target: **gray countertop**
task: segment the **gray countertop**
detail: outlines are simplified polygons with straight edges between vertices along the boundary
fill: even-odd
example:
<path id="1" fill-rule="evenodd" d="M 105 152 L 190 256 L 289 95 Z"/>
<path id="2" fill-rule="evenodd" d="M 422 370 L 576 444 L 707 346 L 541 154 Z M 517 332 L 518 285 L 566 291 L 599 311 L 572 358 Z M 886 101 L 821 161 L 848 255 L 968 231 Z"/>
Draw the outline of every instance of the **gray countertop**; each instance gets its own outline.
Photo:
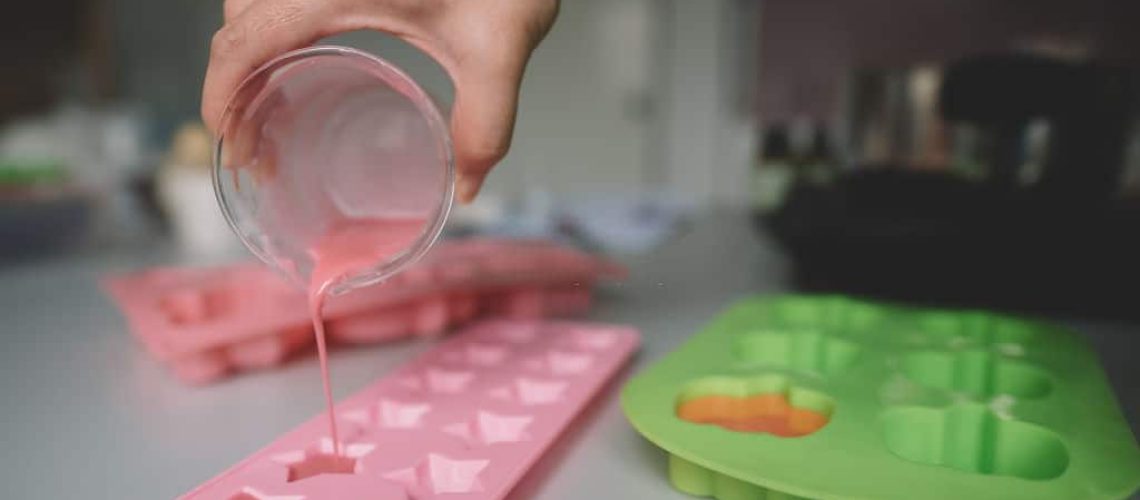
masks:
<path id="1" fill-rule="evenodd" d="M 277 370 L 241 376 L 212 386 L 197 388 L 181 385 L 132 341 L 121 316 L 97 286 L 106 273 L 185 261 L 169 243 L 154 242 L 0 268 L 0 315 L 5 346 L 0 350 L 0 497 L 15 499 L 170 499 L 216 474 L 323 409 L 316 357 L 296 360 Z M 720 214 L 704 216 L 687 233 L 650 255 L 627 260 L 632 272 L 628 282 L 606 289 L 589 319 L 632 324 L 643 331 L 643 348 L 623 379 L 676 347 L 730 302 L 748 293 L 773 293 L 787 289 L 788 262 L 770 243 L 755 235 L 743 214 Z M 640 438 L 621 416 L 615 383 L 577 422 L 515 492 L 515 498 L 568 499 L 595 498 L 685 498 L 666 484 L 664 456 Z M 1066 321 L 1086 334 L 1099 352 L 1135 432 L 1140 411 L 1140 363 L 1133 361 L 1140 341 L 1138 326 Z M 426 340 L 333 351 L 331 365 L 335 394 L 342 399 L 431 345 Z"/>

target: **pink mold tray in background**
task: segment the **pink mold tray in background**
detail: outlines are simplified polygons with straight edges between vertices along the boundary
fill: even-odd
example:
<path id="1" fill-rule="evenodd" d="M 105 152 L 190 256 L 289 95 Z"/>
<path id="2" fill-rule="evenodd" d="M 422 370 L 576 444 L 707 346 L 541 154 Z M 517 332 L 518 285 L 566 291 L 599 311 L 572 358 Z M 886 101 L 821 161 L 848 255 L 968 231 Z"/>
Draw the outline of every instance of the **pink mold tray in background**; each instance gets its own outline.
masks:
<path id="1" fill-rule="evenodd" d="M 589 309 L 593 286 L 601 280 L 624 277 L 625 269 L 604 259 L 558 245 L 536 241 L 476 239 L 444 242 L 414 267 L 384 283 L 330 299 L 323 314 L 330 341 L 342 343 L 368 343 L 390 340 L 416 334 L 434 334 L 488 315 L 530 318 L 581 313 Z M 313 334 L 303 291 L 254 262 L 214 268 L 159 268 L 112 277 L 104 285 L 126 316 L 132 332 L 154 356 L 169 365 L 179 378 L 190 383 L 209 383 L 237 370 L 265 369 L 283 362 L 291 354 L 312 344 Z"/>
<path id="2" fill-rule="evenodd" d="M 329 438 L 327 415 L 319 415 L 181 498 L 185 500 L 427 500 L 431 499 L 486 500 L 503 498 L 592 399 L 618 372 L 636 349 L 640 338 L 633 328 L 589 323 L 487 320 L 469 328 L 336 406 L 335 411 L 343 442 L 337 455 Z"/>

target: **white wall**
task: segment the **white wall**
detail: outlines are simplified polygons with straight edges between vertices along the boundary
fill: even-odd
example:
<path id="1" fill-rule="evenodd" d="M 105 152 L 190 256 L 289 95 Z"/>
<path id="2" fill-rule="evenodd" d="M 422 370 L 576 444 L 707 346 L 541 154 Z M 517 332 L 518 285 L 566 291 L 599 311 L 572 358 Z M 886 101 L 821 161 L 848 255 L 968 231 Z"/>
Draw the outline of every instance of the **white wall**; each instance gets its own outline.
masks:
<path id="1" fill-rule="evenodd" d="M 529 187 L 540 187 L 556 193 L 572 193 L 616 186 L 639 186 L 645 165 L 647 117 L 637 107 L 647 92 L 650 45 L 646 39 L 652 26 L 650 0 L 564 0 L 557 24 L 531 59 L 522 89 L 519 115 L 511 153 L 489 178 L 485 192 L 513 197 L 521 195 Z M 443 70 L 428 58 L 403 42 L 373 33 L 356 33 L 331 39 L 373 52 L 401 66 L 449 107 L 452 96 L 450 82 Z"/>
<path id="2" fill-rule="evenodd" d="M 514 197 L 533 186 L 559 193 L 663 186 L 687 192 L 704 202 L 731 202 L 745 197 L 747 164 L 752 147 L 751 113 L 741 113 L 739 74 L 750 71 L 738 51 L 751 49 L 754 43 L 738 43 L 733 27 L 743 4 L 756 4 L 750 0 L 563 0 L 559 21 L 532 59 L 522 91 L 520 112 L 512 152 L 490 177 L 487 192 Z M 160 5 L 142 0 L 114 0 L 123 90 L 157 108 L 166 120 L 195 119 L 209 37 L 220 22 L 220 0 L 171 0 Z M 429 58 L 403 42 L 375 33 L 353 33 L 330 40 L 371 51 L 401 66 L 449 108 L 452 92 L 449 77 Z"/>
<path id="3" fill-rule="evenodd" d="M 668 0 L 670 17 L 666 19 L 668 38 L 664 43 L 663 136 L 661 147 L 665 150 L 667 185 L 683 189 L 703 204 L 742 205 L 748 201 L 748 172 L 756 142 L 755 123 L 751 95 L 755 39 L 749 27 L 754 26 L 757 13 L 756 2 L 732 0 Z"/>

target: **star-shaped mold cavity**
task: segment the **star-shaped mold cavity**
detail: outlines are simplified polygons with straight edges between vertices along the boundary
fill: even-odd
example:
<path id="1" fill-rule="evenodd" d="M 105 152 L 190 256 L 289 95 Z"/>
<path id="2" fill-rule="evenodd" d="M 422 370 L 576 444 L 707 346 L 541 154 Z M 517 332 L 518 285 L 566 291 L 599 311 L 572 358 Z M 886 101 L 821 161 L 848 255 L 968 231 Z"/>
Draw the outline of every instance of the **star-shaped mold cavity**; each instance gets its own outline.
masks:
<path id="1" fill-rule="evenodd" d="M 436 494 L 460 494 L 478 492 L 484 489 L 479 477 L 482 471 L 489 465 L 489 461 L 480 459 L 472 460 L 455 459 L 439 454 L 432 453 L 413 467 L 391 471 L 383 475 L 384 478 L 398 483 L 411 490 L 424 489 Z"/>
<path id="2" fill-rule="evenodd" d="M 413 375 L 409 376 L 401 377 L 396 380 L 396 384 L 401 387 L 413 391 L 421 391 L 425 388 L 421 377 Z"/>
<path id="3" fill-rule="evenodd" d="M 617 342 L 617 334 L 612 332 L 600 331 L 579 331 L 574 333 L 573 340 L 574 344 L 581 348 L 589 350 L 604 350 L 609 348 Z"/>
<path id="4" fill-rule="evenodd" d="M 443 361 L 450 363 L 459 363 L 463 362 L 464 358 L 463 352 L 455 351 L 448 351 L 441 354 L 440 357 Z"/>
<path id="5" fill-rule="evenodd" d="M 506 415 L 485 411 L 480 411 L 468 420 L 447 425 L 442 430 L 474 444 L 488 445 L 498 443 L 512 443 L 524 441 L 530 438 L 526 428 L 533 422 L 533 417 L 525 415 Z"/>
<path id="6" fill-rule="evenodd" d="M 489 391 L 488 395 L 494 399 L 515 402 L 529 406 L 548 404 L 558 401 L 563 396 L 569 384 L 564 381 L 539 379 L 526 377 L 519 377 L 512 384 L 495 388 Z"/>
<path id="7" fill-rule="evenodd" d="M 317 445 L 304 450 L 299 450 L 282 453 L 272 456 L 273 461 L 288 468 L 287 482 L 296 482 L 312 477 L 325 474 L 351 474 L 358 473 L 360 468 L 359 459 L 369 454 L 375 449 L 375 445 L 367 443 L 349 443 L 343 446 L 342 454 L 335 453 L 332 439 L 322 438 Z"/>
<path id="8" fill-rule="evenodd" d="M 496 325 L 495 338 L 504 341 L 515 344 L 525 344 L 531 342 L 538 336 L 537 325 L 532 323 L 518 322 L 504 322 Z"/>
<path id="9" fill-rule="evenodd" d="M 359 424 L 389 429 L 409 429 L 421 427 L 424 416 L 431 411 L 431 404 L 406 402 L 384 398 L 367 408 L 350 411 L 343 414 L 343 419 Z"/>
<path id="10" fill-rule="evenodd" d="M 556 350 L 547 353 L 547 360 L 552 372 L 558 375 L 575 375 L 586 371 L 593 365 L 593 357 L 587 354 Z"/>
<path id="11" fill-rule="evenodd" d="M 473 342 L 461 348 L 452 349 L 441 354 L 440 359 L 448 363 L 457 365 L 464 364 L 475 367 L 486 368 L 499 366 L 510 356 L 510 349 L 506 346 L 499 343 L 485 342 Z"/>
<path id="12" fill-rule="evenodd" d="M 263 493 L 252 487 L 246 487 L 236 494 L 226 499 L 229 500 L 304 500 L 304 497 L 299 495 L 274 495 Z"/>
<path id="13" fill-rule="evenodd" d="M 423 374 L 423 379 L 426 383 L 427 389 L 433 392 L 441 393 L 454 394 L 460 393 L 467 389 L 474 377 L 473 373 L 469 371 L 457 371 L 434 368 L 430 368 Z"/>
<path id="14" fill-rule="evenodd" d="M 402 387 L 414 391 L 426 391 L 443 394 L 458 394 L 466 390 L 475 377 L 474 372 L 466 370 L 452 370 L 433 367 L 425 370 L 419 374 L 404 377 L 397 380 L 397 384 Z"/>
<path id="15" fill-rule="evenodd" d="M 504 362 L 509 354 L 509 349 L 501 345 L 477 342 L 474 342 L 467 345 L 464 350 L 463 355 L 466 362 L 472 365 L 483 367 L 491 367 L 496 366 Z"/>
<path id="16" fill-rule="evenodd" d="M 549 370 L 552 374 L 561 376 L 566 375 L 576 375 L 587 371 L 592 365 L 594 360 L 591 355 L 576 352 L 556 350 L 552 350 L 544 356 L 537 357 L 527 360 L 524 364 L 526 367 L 534 370 Z"/>
<path id="17" fill-rule="evenodd" d="M 186 325 L 200 323 L 222 316 L 232 308 L 234 292 L 230 286 L 221 285 L 210 289 L 180 289 L 167 294 L 159 301 L 159 307 L 166 315 L 168 320 L 175 325 Z"/>

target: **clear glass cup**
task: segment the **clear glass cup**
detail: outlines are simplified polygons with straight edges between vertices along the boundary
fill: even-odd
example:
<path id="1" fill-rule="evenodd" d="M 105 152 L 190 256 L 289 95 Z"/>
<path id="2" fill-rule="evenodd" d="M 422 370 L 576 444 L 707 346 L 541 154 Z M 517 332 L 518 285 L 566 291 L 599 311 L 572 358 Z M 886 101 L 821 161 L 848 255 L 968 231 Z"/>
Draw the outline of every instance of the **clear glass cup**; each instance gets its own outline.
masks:
<path id="1" fill-rule="evenodd" d="M 451 142 L 444 117 L 428 94 L 400 69 L 377 57 L 351 48 L 324 46 L 293 51 L 265 64 L 245 80 L 231 98 L 222 119 L 215 151 L 213 178 L 218 201 L 232 229 L 256 256 L 303 286 L 308 286 L 314 267 L 313 244 L 337 227 L 362 221 L 381 220 L 411 221 L 411 229 L 379 261 L 355 271 L 330 287 L 333 294 L 382 281 L 421 257 L 439 236 L 452 204 L 455 176 Z"/>

